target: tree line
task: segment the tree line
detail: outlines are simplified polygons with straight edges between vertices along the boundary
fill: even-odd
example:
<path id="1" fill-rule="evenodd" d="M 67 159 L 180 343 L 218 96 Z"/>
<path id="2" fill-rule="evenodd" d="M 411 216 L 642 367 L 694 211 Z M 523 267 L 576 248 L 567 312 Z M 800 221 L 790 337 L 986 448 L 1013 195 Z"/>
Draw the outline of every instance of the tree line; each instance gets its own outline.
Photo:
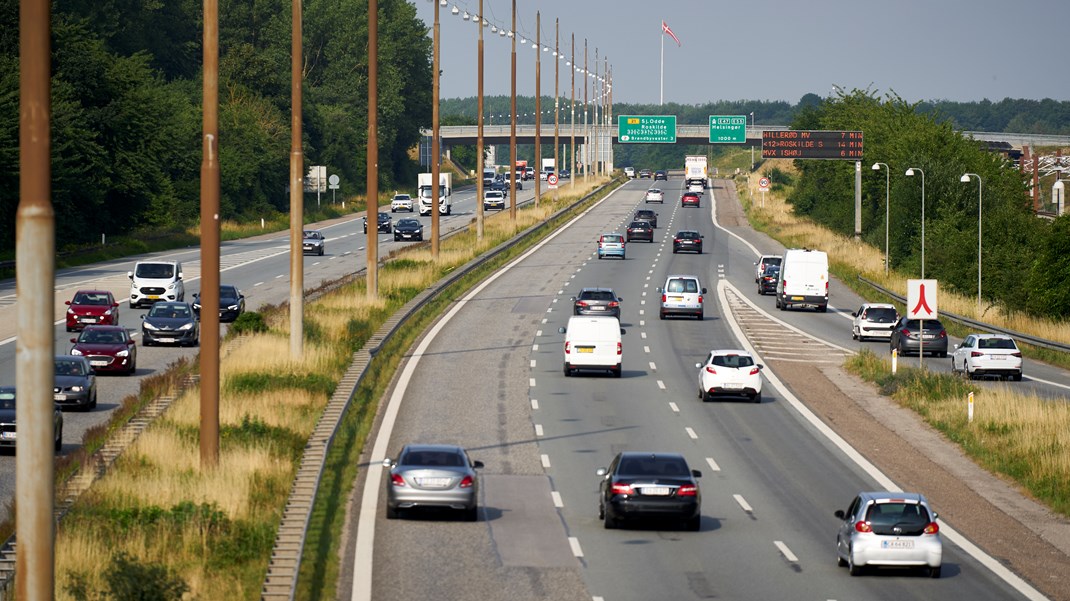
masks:
<path id="1" fill-rule="evenodd" d="M 58 247 L 99 240 L 100 236 L 178 230 L 196 225 L 198 217 L 202 127 L 201 110 L 202 3 L 197 0 L 146 3 L 139 0 L 57 0 L 52 3 L 52 191 Z M 219 7 L 219 132 L 222 219 L 240 221 L 288 211 L 291 125 L 291 3 L 286 0 L 222 0 Z M 338 0 L 305 0 L 303 12 L 303 174 L 310 165 L 325 165 L 342 179 L 342 190 L 354 193 L 364 190 L 367 129 L 367 3 Z M 411 3 L 401 0 L 379 0 L 378 136 L 381 188 L 414 179 L 418 168 L 407 152 L 419 142 L 419 128 L 431 122 L 431 38 Z M 14 249 L 19 174 L 18 143 L 19 61 L 18 0 L 0 1 L 0 250 Z"/>

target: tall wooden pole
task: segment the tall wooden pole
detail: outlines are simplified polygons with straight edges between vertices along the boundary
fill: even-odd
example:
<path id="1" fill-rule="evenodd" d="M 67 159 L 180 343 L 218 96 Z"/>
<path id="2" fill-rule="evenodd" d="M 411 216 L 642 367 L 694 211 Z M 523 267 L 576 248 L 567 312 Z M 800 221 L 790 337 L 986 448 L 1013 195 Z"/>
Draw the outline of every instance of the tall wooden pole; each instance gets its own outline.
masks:
<path id="1" fill-rule="evenodd" d="M 535 208 L 539 206 L 541 194 L 541 179 L 542 165 L 541 142 L 541 61 L 542 48 L 541 41 L 541 12 L 537 10 L 536 21 L 536 56 L 535 79 L 535 133 L 534 156 L 536 175 L 534 179 L 535 197 Z"/>
<path id="2" fill-rule="evenodd" d="M 440 140 L 439 121 L 440 67 L 440 3 L 434 0 L 433 52 L 432 144 L 431 169 L 432 180 L 431 241 L 432 258 L 438 258 L 440 245 L 441 197 L 443 192 L 440 185 Z M 480 23 L 480 33 L 482 33 L 482 24 Z M 476 203 L 481 203 L 481 197 Z"/>
<path id="3" fill-rule="evenodd" d="M 54 377 L 55 219 L 51 198 L 50 141 L 50 2 L 21 0 L 19 16 L 19 196 L 16 218 L 16 280 L 17 296 L 16 381 L 19 397 L 15 410 L 19 436 L 16 441 L 16 562 L 15 595 L 19 600 L 50 601 L 54 598 L 54 509 L 53 393 Z"/>
<path id="4" fill-rule="evenodd" d="M 477 241 L 482 242 L 484 235 L 484 213 L 483 209 L 484 185 L 483 181 L 484 163 L 484 100 L 483 80 L 484 76 L 484 38 L 482 22 L 483 18 L 483 0 L 479 0 L 479 12 L 478 16 L 479 22 L 477 84 L 477 177 L 476 221 Z"/>
<path id="5" fill-rule="evenodd" d="M 367 250 L 366 275 L 367 297 L 374 300 L 378 298 L 378 229 L 377 224 L 378 202 L 378 141 L 377 132 L 378 28 L 378 0 L 369 0 L 368 15 L 368 128 L 366 158 L 366 213 L 370 227 L 366 242 Z"/>
<path id="6" fill-rule="evenodd" d="M 302 66 L 301 59 L 301 46 L 302 14 L 300 1 L 294 0 L 292 18 L 291 79 L 291 134 L 290 171 L 290 284 L 289 298 L 290 354 L 292 359 L 299 359 L 303 353 L 303 204 L 303 160 L 301 118 L 301 109 L 302 92 L 300 75 Z"/>
<path id="7" fill-rule="evenodd" d="M 203 122 L 201 178 L 200 190 L 201 200 L 201 307 L 207 309 L 219 307 L 220 283 L 220 183 L 218 107 L 218 0 L 205 0 L 205 11 L 203 77 Z M 217 310 L 201 311 L 200 352 L 199 365 L 201 374 L 200 391 L 200 462 L 203 470 L 215 469 L 219 460 L 219 394 L 220 380 L 219 315 Z M 300 3 L 295 0 L 295 11 L 293 15 L 293 45 L 300 51 L 301 20 Z M 301 148 L 298 143 L 296 157 L 291 156 L 291 162 L 296 161 L 296 169 L 291 163 L 291 177 L 296 173 L 300 179 L 302 162 Z M 300 128 L 300 85 L 296 99 L 296 126 Z M 296 239 L 299 267 L 302 256 L 300 249 L 302 240 L 299 235 Z M 300 180 L 298 180 L 298 198 L 301 198 Z M 300 337 L 297 350 L 300 355 Z M 295 241 L 291 239 L 291 252 Z M 302 233 L 298 223 L 298 234 Z"/>
<path id="8" fill-rule="evenodd" d="M 516 222 L 516 178 L 524 176 L 517 172 L 516 119 L 517 121 L 516 99 L 516 0 L 512 0 L 512 30 L 514 34 L 512 38 L 511 61 L 511 122 L 510 145 L 510 171 L 514 174 L 511 178 L 509 199 L 510 205 L 510 216 L 512 224 L 515 228 Z"/>

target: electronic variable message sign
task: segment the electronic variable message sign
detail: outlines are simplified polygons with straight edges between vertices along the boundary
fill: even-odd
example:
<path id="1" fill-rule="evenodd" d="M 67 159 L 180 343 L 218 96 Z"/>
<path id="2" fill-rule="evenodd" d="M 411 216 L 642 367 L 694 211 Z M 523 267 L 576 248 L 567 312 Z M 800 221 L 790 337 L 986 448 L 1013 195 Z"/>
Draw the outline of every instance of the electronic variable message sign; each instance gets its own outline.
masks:
<path id="1" fill-rule="evenodd" d="M 620 115 L 618 119 L 618 139 L 620 143 L 675 143 L 677 136 L 676 115 Z"/>
<path id="2" fill-rule="evenodd" d="M 798 130 L 765 130 L 762 134 L 762 158 L 862 160 L 863 156 L 863 131 L 820 131 Z"/>

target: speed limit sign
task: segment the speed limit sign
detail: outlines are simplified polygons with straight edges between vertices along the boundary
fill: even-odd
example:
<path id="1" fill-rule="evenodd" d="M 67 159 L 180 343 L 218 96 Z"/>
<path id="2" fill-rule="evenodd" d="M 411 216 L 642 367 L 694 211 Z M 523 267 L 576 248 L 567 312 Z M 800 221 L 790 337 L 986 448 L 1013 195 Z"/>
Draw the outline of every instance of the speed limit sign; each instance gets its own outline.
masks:
<path id="1" fill-rule="evenodd" d="M 550 173 L 547 177 L 548 189 L 556 189 L 558 182 L 558 176 L 554 173 Z"/>
<path id="2" fill-rule="evenodd" d="M 770 187 L 770 179 L 767 177 L 761 177 L 759 180 L 759 187 L 761 191 L 768 191 Z"/>

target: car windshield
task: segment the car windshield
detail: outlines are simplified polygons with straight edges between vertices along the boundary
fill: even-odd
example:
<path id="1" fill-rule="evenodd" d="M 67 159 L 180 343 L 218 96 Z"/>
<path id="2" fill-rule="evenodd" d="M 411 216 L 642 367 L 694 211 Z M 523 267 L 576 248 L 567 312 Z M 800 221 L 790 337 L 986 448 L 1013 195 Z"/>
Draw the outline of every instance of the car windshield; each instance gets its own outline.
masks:
<path id="1" fill-rule="evenodd" d="M 978 341 L 978 348 L 987 349 L 1017 349 L 1016 345 L 1012 339 L 1000 337 L 994 337 L 992 338 L 980 338 Z"/>
<path id="2" fill-rule="evenodd" d="M 754 366 L 753 358 L 749 356 L 743 355 L 729 354 L 731 355 L 715 355 L 711 361 L 714 366 L 735 368 L 746 367 Z"/>
<path id="3" fill-rule="evenodd" d="M 79 338 L 77 342 L 91 344 L 117 344 L 125 342 L 125 337 L 124 333 L 117 330 L 106 330 L 104 331 L 85 329 Z"/>
<path id="4" fill-rule="evenodd" d="M 303 235 L 305 239 L 306 238 L 318 239 L 320 236 L 319 232 L 313 231 L 304 231 Z"/>
<path id="5" fill-rule="evenodd" d="M 396 223 L 397 227 L 418 227 L 421 223 L 417 220 L 413 219 L 403 219 Z"/>
<path id="6" fill-rule="evenodd" d="M 897 313 L 895 309 L 891 308 L 874 307 L 866 310 L 863 316 L 868 321 L 879 323 L 894 323 L 897 317 Z"/>
<path id="7" fill-rule="evenodd" d="M 399 195 L 395 195 L 394 200 L 411 200 L 410 196 L 406 194 L 397 194 Z"/>
<path id="8" fill-rule="evenodd" d="M 163 263 L 144 263 L 138 265 L 136 271 L 136 276 L 140 278 L 149 279 L 169 279 L 174 277 L 174 265 Z"/>
<path id="9" fill-rule="evenodd" d="M 15 393 L 11 391 L 0 391 L 0 409 L 16 409 L 16 404 Z"/>
<path id="10" fill-rule="evenodd" d="M 685 477 L 690 475 L 686 462 L 680 457 L 667 457 L 652 456 L 648 457 L 627 457 L 623 458 L 616 473 L 621 476 L 674 476 Z"/>
<path id="11" fill-rule="evenodd" d="M 381 221 L 386 221 L 391 219 L 389 214 L 387 213 L 382 212 L 378 213 L 378 219 Z"/>
<path id="12" fill-rule="evenodd" d="M 462 467 L 465 463 L 463 458 L 458 452 L 447 450 L 409 450 L 399 459 L 399 465 L 410 466 L 435 467 Z"/>
<path id="13" fill-rule="evenodd" d="M 155 304 L 150 310 L 149 317 L 165 318 L 178 319 L 191 317 L 191 312 L 186 306 L 182 305 Z"/>
<path id="14" fill-rule="evenodd" d="M 110 305 L 109 299 L 107 294 L 97 293 L 77 293 L 73 299 L 72 304 L 87 305 L 98 305 L 96 306 Z"/>
<path id="15" fill-rule="evenodd" d="M 220 299 L 234 299 L 238 298 L 238 294 L 236 288 L 232 286 L 220 286 Z"/>
<path id="16" fill-rule="evenodd" d="M 71 360 L 56 360 L 54 365 L 55 369 L 55 375 L 60 376 L 82 376 L 86 375 L 85 366 L 83 362 Z"/>

